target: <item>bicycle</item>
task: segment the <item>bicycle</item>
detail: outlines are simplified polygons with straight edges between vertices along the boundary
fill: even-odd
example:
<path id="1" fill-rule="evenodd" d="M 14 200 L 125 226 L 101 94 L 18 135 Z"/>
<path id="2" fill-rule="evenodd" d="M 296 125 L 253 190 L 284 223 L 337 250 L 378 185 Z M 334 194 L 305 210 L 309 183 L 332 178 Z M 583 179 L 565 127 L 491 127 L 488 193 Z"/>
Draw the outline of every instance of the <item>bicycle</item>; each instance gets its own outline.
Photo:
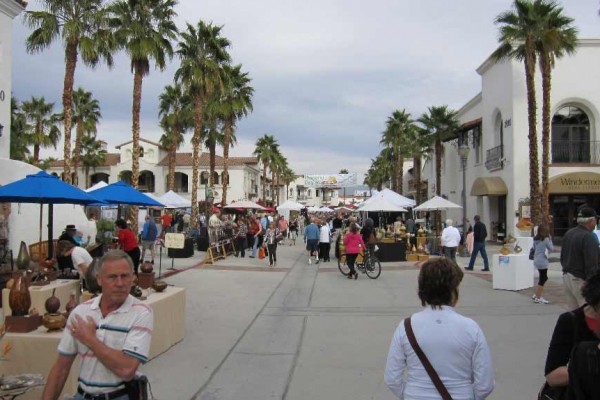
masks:
<path id="1" fill-rule="evenodd" d="M 371 279 L 376 279 L 380 276 L 381 272 L 381 264 L 379 260 L 374 253 L 367 249 L 366 256 L 364 251 L 359 254 L 355 262 L 355 269 L 367 275 Z M 341 254 L 338 258 L 338 268 L 344 276 L 349 276 L 350 270 L 346 262 L 346 254 Z"/>

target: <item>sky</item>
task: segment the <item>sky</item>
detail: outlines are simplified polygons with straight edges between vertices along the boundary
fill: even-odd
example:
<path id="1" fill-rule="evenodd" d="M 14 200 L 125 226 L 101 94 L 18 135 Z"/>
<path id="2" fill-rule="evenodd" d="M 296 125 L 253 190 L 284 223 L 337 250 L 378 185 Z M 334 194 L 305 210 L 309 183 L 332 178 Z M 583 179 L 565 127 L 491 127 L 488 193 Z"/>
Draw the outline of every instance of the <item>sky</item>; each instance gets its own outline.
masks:
<path id="1" fill-rule="evenodd" d="M 498 26 L 494 25 L 495 16 L 511 8 L 510 0 L 178 0 L 176 23 L 181 30 L 202 20 L 223 26 L 222 34 L 231 41 L 230 53 L 234 64 L 242 64 L 242 70 L 249 74 L 254 91 L 253 113 L 238 122 L 237 135 L 238 143 L 229 153 L 233 156 L 251 156 L 258 138 L 266 134 L 274 135 L 292 170 L 298 174 L 332 174 L 344 169 L 357 174 L 360 184 L 372 161 L 382 149 L 379 143 L 387 119 L 395 109 L 405 109 L 416 119 L 431 106 L 447 105 L 457 110 L 480 91 L 480 77 L 475 71 L 497 47 Z M 131 139 L 131 112 L 133 79 L 128 58 L 122 52 L 116 56 L 114 68 L 100 66 L 93 70 L 79 63 L 76 70 L 75 87 L 81 86 L 99 100 L 103 117 L 98 128 L 98 138 L 108 142 L 108 152 L 116 152 L 115 146 Z M 31 31 L 18 16 L 14 24 L 13 49 L 13 95 L 21 101 L 40 96 L 55 103 L 56 112 L 62 111 L 61 98 L 64 74 L 64 51 L 60 41 L 42 53 L 27 54 L 24 41 Z M 141 137 L 157 142 L 162 133 L 158 125 L 158 97 L 166 85 L 170 84 L 180 61 L 175 57 L 163 72 L 153 68 L 142 84 Z M 600 38 L 599 2 L 595 0 L 560 0 L 566 15 L 573 17 L 581 38 Z M 43 149 L 41 157 L 62 156 L 62 141 L 58 151 Z M 28 10 L 40 9 L 40 0 L 31 0 Z M 191 151 L 189 133 L 183 151 Z"/>

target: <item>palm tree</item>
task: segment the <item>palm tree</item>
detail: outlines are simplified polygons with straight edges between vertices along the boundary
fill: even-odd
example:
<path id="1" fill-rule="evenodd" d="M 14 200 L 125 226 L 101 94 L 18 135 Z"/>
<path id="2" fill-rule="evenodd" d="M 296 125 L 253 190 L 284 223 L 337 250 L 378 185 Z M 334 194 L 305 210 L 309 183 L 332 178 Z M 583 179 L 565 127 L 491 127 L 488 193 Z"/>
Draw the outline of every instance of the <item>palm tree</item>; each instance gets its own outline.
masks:
<path id="1" fill-rule="evenodd" d="M 161 145 L 168 149 L 168 171 L 167 186 L 168 190 L 175 190 L 175 178 L 176 156 L 177 150 L 183 143 L 183 135 L 192 125 L 192 117 L 190 97 L 186 92 L 185 94 L 180 83 L 174 83 L 174 85 L 167 85 L 159 97 L 159 116 L 162 117 L 160 124 L 166 134 L 161 140 Z"/>
<path id="2" fill-rule="evenodd" d="M 25 116 L 22 111 L 18 101 L 15 97 L 11 97 L 11 119 L 10 142 L 10 159 L 25 161 L 30 153 L 28 146 L 27 148 L 28 142 L 27 133 L 29 129 Z"/>
<path id="3" fill-rule="evenodd" d="M 139 143 L 140 127 L 140 115 L 143 78 L 149 74 L 151 61 L 153 61 L 158 69 L 165 70 L 167 63 L 167 58 L 172 58 L 173 52 L 171 41 L 177 37 L 177 28 L 174 21 L 176 15 L 174 8 L 176 4 L 176 0 L 122 0 L 112 4 L 110 8 L 111 16 L 110 25 L 115 29 L 114 34 L 119 47 L 124 49 L 131 60 L 131 70 L 134 76 L 133 89 L 132 124 L 132 184 L 134 188 L 138 188 L 139 178 L 139 165 L 140 147 Z M 131 207 L 132 230 L 137 233 L 137 207 Z"/>
<path id="4" fill-rule="evenodd" d="M 44 97 L 35 98 L 33 96 L 30 101 L 26 101 L 22 103 L 22 109 L 28 129 L 26 136 L 28 139 L 28 144 L 34 146 L 33 158 L 32 158 L 34 165 L 40 160 L 40 149 L 52 146 L 56 149 L 60 136 L 59 122 L 62 121 L 62 115 L 53 113 L 54 103 L 47 103 Z M 66 175 L 63 179 L 67 180 Z"/>
<path id="5" fill-rule="evenodd" d="M 205 107 L 204 118 L 203 117 L 204 144 L 208 151 L 209 155 L 209 185 L 212 186 L 215 184 L 214 179 L 216 167 L 216 145 L 223 145 L 224 139 L 224 134 L 219 128 L 221 127 L 220 120 L 220 112 L 216 94 L 213 94 L 209 99 Z"/>
<path id="6" fill-rule="evenodd" d="M 539 59 L 539 64 L 542 76 L 542 173 L 541 184 L 542 188 L 541 203 L 541 221 L 543 225 L 549 226 L 550 209 L 549 204 L 548 171 L 549 167 L 551 110 L 550 106 L 551 98 L 551 75 L 556 59 L 564 56 L 573 54 L 576 50 L 578 33 L 576 28 L 572 25 L 575 20 L 562 14 L 564 9 L 554 2 L 547 2 L 543 19 L 544 23 L 536 43 L 536 47 Z"/>
<path id="7" fill-rule="evenodd" d="M 78 184 L 78 170 L 81 153 L 81 141 L 84 135 L 90 135 L 95 136 L 100 118 L 102 117 L 98 100 L 93 98 L 91 92 L 87 92 L 83 88 L 79 87 L 73 94 L 73 108 L 72 121 L 75 126 L 76 130 L 75 144 L 73 152 L 73 162 L 74 180 L 72 183 L 77 186 Z"/>
<path id="8" fill-rule="evenodd" d="M 286 187 L 286 199 L 289 199 L 289 184 L 295 180 L 296 176 L 293 170 L 288 165 L 283 171 L 281 175 L 281 178 L 284 183 Z"/>
<path id="9" fill-rule="evenodd" d="M 406 140 L 406 132 L 413 123 L 410 113 L 407 113 L 404 109 L 394 111 L 388 119 L 386 123 L 386 129 L 383 133 L 380 143 L 390 147 L 392 150 L 393 163 L 392 184 L 392 190 L 396 190 L 399 194 L 403 194 L 403 170 L 404 158 L 401 150 Z"/>
<path id="10" fill-rule="evenodd" d="M 186 31 L 181 33 L 181 40 L 178 45 L 177 53 L 181 59 L 181 63 L 175 74 L 175 80 L 181 84 L 193 96 L 194 130 L 192 141 L 193 148 L 192 161 L 193 165 L 192 190 L 192 210 L 191 219 L 195 220 L 198 214 L 198 204 L 197 197 L 198 185 L 199 153 L 202 140 L 203 121 L 205 104 L 212 93 L 222 87 L 221 69 L 223 64 L 229 61 L 230 57 L 226 50 L 230 42 L 220 34 L 222 28 L 199 20 L 196 27 L 188 23 Z"/>
<path id="11" fill-rule="evenodd" d="M 265 134 L 257 140 L 253 153 L 258 159 L 262 164 L 263 168 L 262 175 L 262 198 L 263 202 L 266 202 L 266 183 L 267 181 L 266 172 L 269 167 L 269 164 L 273 157 L 273 154 L 279 152 L 279 145 L 276 140 L 272 135 Z"/>
<path id="12" fill-rule="evenodd" d="M 227 204 L 227 192 L 229 181 L 229 175 L 228 171 L 229 163 L 229 150 L 235 140 L 234 135 L 237 120 L 245 116 L 252 111 L 252 97 L 254 90 L 250 85 L 251 80 L 247 73 L 241 71 L 241 65 L 231 66 L 226 64 L 223 69 L 225 80 L 224 88 L 221 99 L 221 108 L 224 120 L 223 127 L 224 138 L 223 141 L 223 156 L 224 160 L 223 171 L 223 176 L 222 205 Z"/>
<path id="13" fill-rule="evenodd" d="M 114 41 L 108 28 L 106 16 L 106 10 L 103 6 L 103 0 L 43 0 L 43 11 L 28 11 L 25 15 L 25 21 L 28 26 L 35 29 L 26 40 L 27 51 L 31 53 L 42 51 L 48 47 L 56 40 L 60 38 L 65 49 L 65 71 L 62 98 L 64 121 L 64 178 L 67 182 L 71 182 L 71 131 L 72 95 L 76 65 L 80 54 L 84 64 L 94 68 L 102 57 L 108 65 L 112 67 L 112 53 L 114 49 Z"/>
<path id="14" fill-rule="evenodd" d="M 500 25 L 499 48 L 492 54 L 492 58 L 498 60 L 513 59 L 524 62 L 526 83 L 528 110 L 529 167 L 531 211 L 531 217 L 534 224 L 540 224 L 541 208 L 539 186 L 539 166 L 537 132 L 537 102 L 535 90 L 536 45 L 547 8 L 546 0 L 515 0 L 512 10 L 501 13 L 494 22 Z"/>
<path id="15" fill-rule="evenodd" d="M 102 165 L 105 161 L 107 152 L 102 147 L 102 143 L 93 136 L 83 136 L 81 142 L 82 155 L 81 156 L 81 161 L 84 167 L 85 179 L 85 186 L 86 188 L 90 187 L 89 176 L 89 172 L 90 168 L 95 169 L 97 167 Z"/>
<path id="16" fill-rule="evenodd" d="M 286 158 L 278 151 L 273 153 L 269 164 L 271 172 L 271 196 L 274 207 L 275 206 L 279 205 L 279 194 L 280 176 L 287 167 L 288 162 Z"/>

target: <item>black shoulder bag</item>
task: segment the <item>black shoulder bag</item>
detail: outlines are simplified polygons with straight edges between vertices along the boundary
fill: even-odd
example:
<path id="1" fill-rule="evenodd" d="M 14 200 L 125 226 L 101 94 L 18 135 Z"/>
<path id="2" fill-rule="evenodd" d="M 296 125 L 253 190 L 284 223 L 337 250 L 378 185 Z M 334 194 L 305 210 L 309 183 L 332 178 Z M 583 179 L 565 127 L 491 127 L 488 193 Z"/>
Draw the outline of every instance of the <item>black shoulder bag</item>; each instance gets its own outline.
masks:
<path id="1" fill-rule="evenodd" d="M 410 343 L 413 349 L 419 358 L 424 367 L 429 375 L 434 385 L 442 397 L 443 400 L 453 400 L 439 376 L 420 347 L 413 332 L 410 318 L 406 318 L 404 321 L 404 325 L 407 336 Z"/>

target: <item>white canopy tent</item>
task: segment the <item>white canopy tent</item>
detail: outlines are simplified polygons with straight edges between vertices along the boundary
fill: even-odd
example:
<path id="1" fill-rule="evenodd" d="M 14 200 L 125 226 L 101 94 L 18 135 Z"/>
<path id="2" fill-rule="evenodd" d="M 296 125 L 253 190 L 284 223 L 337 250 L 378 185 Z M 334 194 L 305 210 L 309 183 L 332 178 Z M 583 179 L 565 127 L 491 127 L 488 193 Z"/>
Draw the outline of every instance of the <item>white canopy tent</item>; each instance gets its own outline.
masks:
<path id="1" fill-rule="evenodd" d="M 434 196 L 434 197 L 418 206 L 414 208 L 414 211 L 426 211 L 443 210 L 456 209 L 460 209 L 463 207 L 451 202 L 450 201 L 438 196 Z"/>
<path id="2" fill-rule="evenodd" d="M 413 200 L 403 196 L 391 190 L 386 188 L 381 191 L 374 194 L 360 205 L 359 208 L 363 207 L 371 202 L 375 201 L 379 198 L 383 197 L 391 203 L 397 206 L 402 207 L 414 207 L 417 203 Z"/>
<path id="3" fill-rule="evenodd" d="M 299 211 L 305 207 L 302 204 L 295 202 L 291 200 L 288 200 L 283 203 L 277 207 L 277 213 L 282 216 L 287 220 L 289 221 L 290 217 L 290 211 Z"/>
<path id="4" fill-rule="evenodd" d="M 363 212 L 375 212 L 379 211 L 388 212 L 407 212 L 406 209 L 395 204 L 388 200 L 383 196 L 378 196 L 371 201 L 363 203 L 356 211 Z"/>
<path id="5" fill-rule="evenodd" d="M 320 208 L 316 211 L 320 212 L 324 212 L 329 213 L 334 211 L 334 210 L 328 207 L 325 206 Z"/>
<path id="6" fill-rule="evenodd" d="M 98 182 L 89 188 L 84 190 L 86 192 L 91 192 L 98 189 L 108 186 L 108 184 L 107 183 L 103 181 L 100 181 Z"/>
<path id="7" fill-rule="evenodd" d="M 191 208 L 191 200 L 186 199 L 171 190 L 159 197 L 157 200 L 166 206 L 166 208 Z"/>
<path id="8" fill-rule="evenodd" d="M 223 208 L 227 209 L 234 208 L 249 209 L 264 210 L 264 207 L 254 202 L 247 200 L 239 200 L 241 201 L 234 202 L 230 204 L 223 207 Z"/>

